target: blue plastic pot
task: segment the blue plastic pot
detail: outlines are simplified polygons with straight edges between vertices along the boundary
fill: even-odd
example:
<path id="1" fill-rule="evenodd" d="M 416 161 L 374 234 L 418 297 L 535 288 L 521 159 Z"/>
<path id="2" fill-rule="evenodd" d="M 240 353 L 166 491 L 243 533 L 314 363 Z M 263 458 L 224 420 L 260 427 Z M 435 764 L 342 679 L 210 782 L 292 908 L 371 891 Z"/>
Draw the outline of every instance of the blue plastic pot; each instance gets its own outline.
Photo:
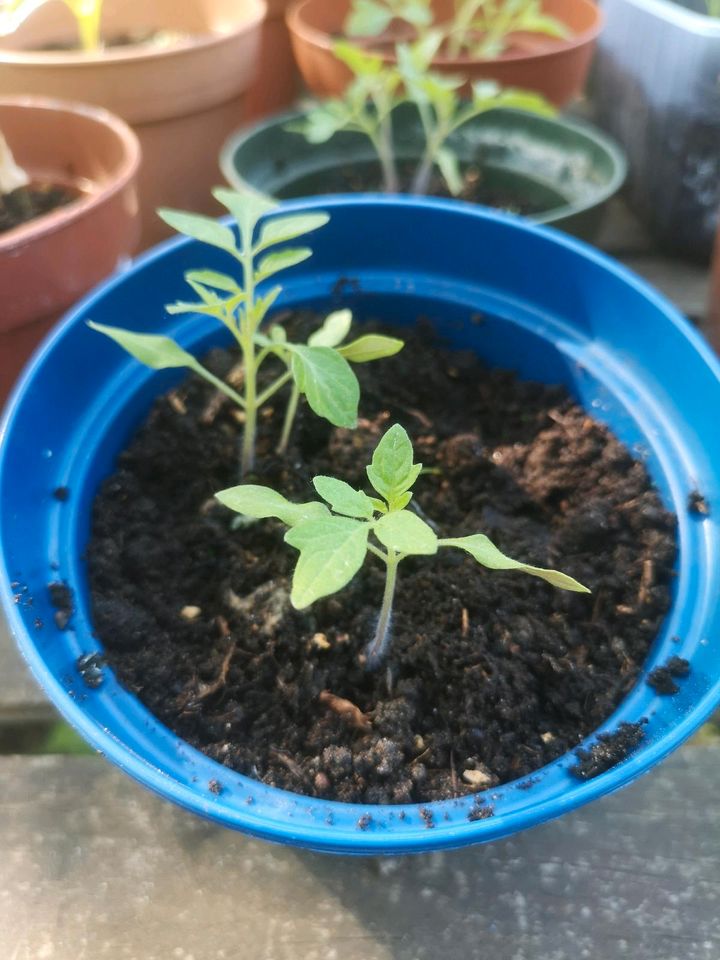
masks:
<path id="1" fill-rule="evenodd" d="M 110 670 L 99 690 L 87 689 L 76 671 L 76 657 L 99 649 L 92 634 L 83 557 L 93 495 L 157 395 L 179 379 L 173 374 L 155 375 L 85 327 L 86 319 L 174 333 L 190 349 L 203 350 L 223 337 L 202 318 L 167 318 L 162 305 L 183 294 L 183 270 L 199 264 L 220 269 L 224 256 L 180 239 L 153 250 L 123 275 L 105 284 L 68 316 L 36 356 L 17 389 L 4 421 L 0 469 L 2 596 L 14 635 L 34 674 L 58 708 L 91 744 L 147 787 L 200 815 L 263 838 L 334 852 L 401 854 L 489 841 L 548 820 L 628 784 L 678 747 L 720 703 L 720 430 L 720 366 L 700 338 L 669 304 L 626 270 L 573 238 L 507 216 L 445 201 L 371 197 L 336 197 L 291 204 L 289 210 L 329 210 L 332 223 L 312 236 L 316 256 L 287 274 L 282 307 L 349 305 L 359 316 L 378 315 L 409 325 L 424 313 L 455 343 L 528 377 L 565 384 L 593 415 L 605 421 L 646 463 L 665 501 L 678 514 L 680 549 L 674 604 L 645 667 L 649 670 L 677 653 L 691 660 L 692 672 L 675 697 L 658 697 L 642 678 L 603 729 L 648 717 L 645 740 L 629 759 L 590 782 L 580 782 L 569 773 L 570 755 L 543 769 L 531 790 L 507 784 L 490 795 L 496 815 L 479 823 L 467 820 L 472 799 L 430 804 L 436 827 L 427 829 L 418 807 L 372 807 L 324 802 L 269 788 L 218 765 L 181 741 L 118 684 Z M 60 578 L 73 588 L 77 608 L 68 631 L 56 630 L 45 584 Z M 715 508 L 709 518 L 688 513 L 687 496 L 697 488 Z M 70 488 L 70 500 L 60 503 L 51 493 L 58 485 Z M 480 310 L 488 321 L 478 326 L 469 319 Z M 223 785 L 217 797 L 207 787 L 212 779 Z M 373 819 L 363 831 L 357 821 L 368 812 Z"/>

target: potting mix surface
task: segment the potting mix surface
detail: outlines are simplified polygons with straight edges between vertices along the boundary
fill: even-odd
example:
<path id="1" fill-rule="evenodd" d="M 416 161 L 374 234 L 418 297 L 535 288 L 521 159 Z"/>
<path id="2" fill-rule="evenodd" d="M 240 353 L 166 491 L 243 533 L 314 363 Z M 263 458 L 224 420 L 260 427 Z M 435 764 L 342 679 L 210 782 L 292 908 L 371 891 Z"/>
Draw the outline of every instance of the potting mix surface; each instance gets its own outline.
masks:
<path id="1" fill-rule="evenodd" d="M 41 183 L 32 183 L 27 186 L 19 188 L 5 195 L 0 195 L 0 234 L 68 204 L 80 196 L 79 190 L 60 185 Z"/>
<path id="2" fill-rule="evenodd" d="M 676 549 L 675 518 L 664 509 L 643 464 L 560 388 L 519 381 L 512 373 L 487 369 L 473 353 L 443 349 L 422 322 L 415 331 L 401 330 L 407 347 L 395 358 L 355 367 L 363 389 L 357 431 L 335 429 L 302 407 L 286 459 L 275 455 L 286 397 L 262 411 L 257 474 L 246 480 L 266 484 L 297 500 L 317 499 L 310 480 L 323 473 L 369 490 L 364 470 L 380 437 L 395 421 L 405 426 L 414 442 L 416 458 L 431 469 L 415 483 L 416 508 L 445 538 L 483 532 L 515 559 L 563 570 L 591 588 L 592 596 L 567 593 L 519 573 L 487 571 L 458 550 L 404 560 L 400 567 L 390 654 L 380 671 L 365 670 L 362 653 L 374 630 L 384 583 L 384 566 L 372 556 L 347 588 L 299 613 L 289 605 L 289 587 L 297 552 L 283 543 L 284 526 L 271 520 L 231 528 L 236 516 L 213 499 L 213 493 L 238 483 L 239 410 L 194 375 L 157 403 L 97 495 L 87 556 L 95 627 L 115 674 L 157 717 L 184 739 L 224 765 L 268 784 L 311 796 L 367 803 L 423 802 L 473 793 L 530 774 L 570 750 L 608 718 L 632 686 L 669 607 Z M 643 731 L 634 726 L 622 729 L 585 762 L 604 770 L 636 745 Z M 238 357 L 216 350 L 205 361 L 217 375 L 228 375 Z M 305 315 L 290 322 L 290 338 L 303 341 L 320 320 Z M 221 789 L 222 774 L 207 789 Z"/>

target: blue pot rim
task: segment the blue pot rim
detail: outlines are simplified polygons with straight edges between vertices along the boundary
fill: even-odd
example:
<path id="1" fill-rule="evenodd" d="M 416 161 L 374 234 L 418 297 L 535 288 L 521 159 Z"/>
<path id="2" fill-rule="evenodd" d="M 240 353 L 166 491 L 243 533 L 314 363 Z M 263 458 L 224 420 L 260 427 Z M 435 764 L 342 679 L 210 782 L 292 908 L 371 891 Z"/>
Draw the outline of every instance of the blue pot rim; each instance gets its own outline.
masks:
<path id="1" fill-rule="evenodd" d="M 628 785 L 679 747 L 709 718 L 720 703 L 720 678 L 706 690 L 697 704 L 673 727 L 616 766 L 586 782 L 575 781 L 571 794 L 559 801 L 555 798 L 527 805 L 507 815 L 453 825 L 453 831 L 428 830 L 419 815 L 422 808 L 436 813 L 458 800 L 399 805 L 350 804 L 320 800 L 270 787 L 228 769 L 185 744 L 185 750 L 215 765 L 224 782 L 262 790 L 287 805 L 300 802 L 326 810 L 385 818 L 402 810 L 413 813 L 413 823 L 376 831 L 341 830 L 337 827 L 300 825 L 262 815 L 259 809 L 233 810 L 222 805 L 221 797 L 200 799 L 199 793 L 151 765 L 90 718 L 51 673 L 36 648 L 9 591 L 3 590 L 0 599 L 14 637 L 33 675 L 65 718 L 96 750 L 144 786 L 204 818 L 263 839 L 308 847 L 324 852 L 397 855 L 458 847 L 497 839 L 557 817 Z M 630 270 L 589 245 L 545 225 L 532 224 L 516 216 L 450 200 L 367 194 L 306 198 L 282 204 L 284 212 L 359 206 L 371 202 L 379 206 L 409 206 L 470 216 L 506 224 L 551 240 L 582 255 L 629 285 L 654 305 L 695 349 L 720 385 L 720 362 L 706 342 L 668 300 Z M 14 389 L 0 423 L 0 476 L 6 470 L 6 447 L 4 441 L 16 412 L 56 342 L 96 300 L 124 282 L 126 274 L 163 258 L 169 251 L 195 242 L 183 237 L 172 238 L 140 256 L 124 271 L 104 282 L 77 304 L 52 331 L 37 350 Z M 529 775 L 540 778 L 555 767 L 566 767 L 573 754 L 569 754 Z M 0 530 L 0 568 L 8 584 L 12 578 L 7 567 L 3 536 Z M 578 746 L 592 745 L 598 733 L 615 726 L 609 720 Z M 504 793 L 518 786 L 517 781 L 493 788 Z M 473 796 L 461 798 L 466 806 Z"/>

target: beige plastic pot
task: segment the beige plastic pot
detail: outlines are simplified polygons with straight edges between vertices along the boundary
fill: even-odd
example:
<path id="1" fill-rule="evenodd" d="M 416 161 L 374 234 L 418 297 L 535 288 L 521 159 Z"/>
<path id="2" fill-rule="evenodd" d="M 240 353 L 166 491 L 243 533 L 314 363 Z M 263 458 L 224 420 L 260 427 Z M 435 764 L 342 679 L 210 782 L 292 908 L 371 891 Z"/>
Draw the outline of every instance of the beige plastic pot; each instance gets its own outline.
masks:
<path id="1" fill-rule="evenodd" d="M 136 179 L 140 161 L 140 149 L 137 138 L 126 124 L 104 110 L 95 107 L 43 98 L 2 96 L 0 100 L 0 126 L 18 162 L 32 178 L 79 188 L 82 192 L 78 200 L 0 235 L 0 407 L 26 359 L 60 314 L 131 255 L 137 246 L 140 228 Z M 69 377 L 81 373 L 69 371 Z"/>
<path id="2" fill-rule="evenodd" d="M 266 10 L 265 0 L 106 0 L 103 10 L 102 36 L 109 39 L 117 35 L 166 30 L 188 37 L 169 46 L 133 44 L 87 54 L 80 51 L 42 51 L 47 44 L 76 43 L 76 24 L 64 3 L 50 3 L 34 12 L 14 34 L 0 40 L 0 92 L 7 93 L 49 95 L 101 105 L 126 120 L 138 133 L 144 155 L 139 184 L 142 220 L 142 246 L 150 245 L 170 233 L 153 213 L 158 206 L 167 205 L 213 213 L 210 188 L 218 182 L 217 155 L 224 140 L 243 120 L 245 95 L 254 78 L 260 41 L 260 29 Z"/>
<path id="3" fill-rule="evenodd" d="M 495 59 L 474 59 L 466 54 L 456 58 L 440 54 L 433 63 L 433 70 L 467 77 L 468 84 L 478 80 L 493 80 L 503 85 L 536 91 L 561 108 L 583 92 L 597 37 L 603 26 L 602 13 L 594 0 L 542 0 L 543 12 L 563 22 L 571 34 L 566 40 L 535 34 L 513 34 L 510 49 Z M 343 33 L 343 27 L 351 7 L 351 0 L 296 0 L 289 9 L 287 19 L 296 58 L 305 83 L 317 96 L 337 96 L 344 90 L 351 77 L 350 70 L 333 54 L 332 45 Z M 436 22 L 443 23 L 451 18 L 455 0 L 431 0 Z M 380 41 L 364 40 L 362 45 L 382 53 L 386 62 L 394 62 L 394 54 Z"/>
<path id="4" fill-rule="evenodd" d="M 253 122 L 268 115 L 284 110 L 294 102 L 299 92 L 300 84 L 300 77 L 293 53 L 288 29 L 285 20 L 286 12 L 292 0 L 266 0 L 268 9 L 267 16 L 262 28 L 262 36 L 258 68 L 253 86 L 248 93 L 246 115 L 248 122 Z"/>

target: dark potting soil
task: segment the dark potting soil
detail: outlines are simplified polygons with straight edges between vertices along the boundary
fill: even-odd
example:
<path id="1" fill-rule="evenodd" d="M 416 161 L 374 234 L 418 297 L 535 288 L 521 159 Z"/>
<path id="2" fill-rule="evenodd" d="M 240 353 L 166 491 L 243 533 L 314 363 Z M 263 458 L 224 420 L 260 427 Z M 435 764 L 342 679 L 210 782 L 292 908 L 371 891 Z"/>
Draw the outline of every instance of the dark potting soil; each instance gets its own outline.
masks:
<path id="1" fill-rule="evenodd" d="M 393 359 L 355 367 L 362 385 L 361 418 L 357 432 L 333 428 L 302 409 L 286 460 L 273 454 L 283 405 L 263 413 L 257 477 L 298 501 L 315 498 L 311 477 L 327 473 L 367 489 L 364 469 L 381 434 L 395 421 L 404 424 L 415 442 L 416 458 L 432 469 L 416 483 L 417 505 L 445 537 L 484 531 L 506 552 L 530 563 L 561 568 L 593 589 L 592 596 L 567 593 L 520 574 L 488 572 L 460 552 L 445 550 L 435 558 L 406 559 L 401 565 L 391 652 L 383 669 L 369 673 L 362 664 L 363 648 L 372 635 L 383 586 L 383 570 L 373 557 L 345 590 L 300 613 L 289 607 L 289 582 L 297 554 L 283 543 L 284 528 L 270 520 L 230 530 L 234 516 L 213 499 L 214 492 L 237 483 L 238 411 L 195 376 L 158 401 L 95 500 L 88 564 L 95 629 L 121 682 L 178 735 L 225 765 L 266 783 L 308 795 L 368 803 L 424 802 L 471 793 L 529 774 L 565 753 L 606 719 L 633 685 L 669 605 L 676 549 L 674 517 L 664 510 L 641 462 L 570 399 L 564 389 L 519 381 L 512 373 L 486 369 L 473 354 L 444 350 L 423 327 L 403 333 L 407 347 Z M 603 763 L 618 762 L 639 740 L 623 735 L 603 755 Z M 215 351 L 207 360 L 217 375 L 227 375 L 233 356 Z M 295 323 L 294 339 L 303 339 L 318 320 L 305 317 Z M 477 818 L 491 815 L 490 807 L 478 805 Z"/>
<path id="2" fill-rule="evenodd" d="M 102 40 L 101 49 L 106 50 L 118 49 L 130 46 L 145 45 L 160 47 L 175 45 L 181 42 L 186 42 L 190 39 L 190 35 L 173 31 L 144 29 L 114 34 Z M 47 43 L 38 48 L 42 52 L 79 52 L 81 49 L 77 41 L 57 41 Z"/>
<path id="3" fill-rule="evenodd" d="M 528 216 L 547 211 L 547 203 L 535 202 L 527 197 L 517 195 L 512 190 L 484 182 L 481 168 L 473 163 L 462 170 L 463 190 L 454 198 Z M 379 171 L 374 165 L 347 165 L 324 171 L 322 175 L 322 191 L 327 194 L 381 192 L 383 187 Z M 400 162 L 398 166 L 399 192 L 407 194 L 412 193 L 412 179 L 416 168 L 414 164 Z M 426 191 L 427 195 L 450 199 L 452 196 L 443 177 L 435 170 L 432 175 Z"/>
<path id="4" fill-rule="evenodd" d="M 71 202 L 79 197 L 79 191 L 61 185 L 38 183 L 32 183 L 25 187 L 19 188 L 6 195 L 0 195 L 0 234 L 50 212 Z"/>

